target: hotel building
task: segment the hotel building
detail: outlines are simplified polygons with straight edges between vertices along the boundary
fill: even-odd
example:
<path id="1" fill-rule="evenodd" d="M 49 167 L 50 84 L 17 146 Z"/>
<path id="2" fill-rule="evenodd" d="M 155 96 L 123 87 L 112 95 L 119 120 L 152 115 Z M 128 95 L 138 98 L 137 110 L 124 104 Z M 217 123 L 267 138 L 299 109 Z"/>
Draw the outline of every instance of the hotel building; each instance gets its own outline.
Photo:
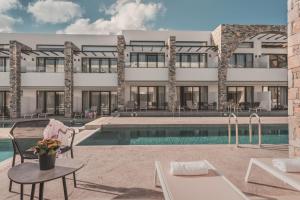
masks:
<path id="1" fill-rule="evenodd" d="M 256 105 L 269 110 L 287 110 L 288 88 L 287 49 L 287 28 L 283 25 L 221 25 L 212 31 L 149 31 L 125 30 L 119 35 L 75 35 L 53 34 L 0 33 L 0 115 L 8 115 L 13 118 L 17 118 L 29 113 L 45 113 L 70 117 L 76 112 L 84 112 L 90 109 L 96 109 L 99 114 L 110 114 L 116 110 L 123 111 L 134 108 L 141 111 L 160 110 L 173 111 L 179 108 L 202 111 L 211 110 L 225 110 L 229 104 L 239 105 L 246 110 Z"/>

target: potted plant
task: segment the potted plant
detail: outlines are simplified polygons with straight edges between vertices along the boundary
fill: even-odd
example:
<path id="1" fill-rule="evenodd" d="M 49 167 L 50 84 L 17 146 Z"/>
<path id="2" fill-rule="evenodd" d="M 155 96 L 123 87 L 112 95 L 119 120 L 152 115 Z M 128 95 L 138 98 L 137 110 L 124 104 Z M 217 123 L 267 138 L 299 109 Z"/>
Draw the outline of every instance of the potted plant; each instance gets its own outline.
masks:
<path id="1" fill-rule="evenodd" d="M 35 152 L 38 156 L 39 158 L 39 162 L 40 170 L 46 170 L 53 169 L 55 165 L 55 161 L 57 153 L 58 150 L 61 144 L 61 142 L 57 140 L 53 139 L 43 139 L 45 140 L 38 141 L 37 145 L 35 147 Z"/>

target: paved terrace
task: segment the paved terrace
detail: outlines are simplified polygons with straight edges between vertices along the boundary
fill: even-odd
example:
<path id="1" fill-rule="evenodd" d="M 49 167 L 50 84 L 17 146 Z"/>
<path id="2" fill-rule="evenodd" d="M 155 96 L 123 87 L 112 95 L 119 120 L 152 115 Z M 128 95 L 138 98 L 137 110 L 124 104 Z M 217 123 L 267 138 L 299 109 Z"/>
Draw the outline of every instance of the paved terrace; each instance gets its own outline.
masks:
<path id="1" fill-rule="evenodd" d="M 185 124 L 189 125 L 212 124 L 228 124 L 228 117 L 103 117 L 95 120 L 85 125 L 86 129 L 92 129 L 101 128 L 102 125 L 109 126 L 137 126 L 142 125 L 140 126 L 163 125 L 181 125 Z M 288 117 L 261 117 L 261 122 L 264 124 L 288 124 Z M 238 117 L 239 124 L 249 124 L 249 117 Z M 253 118 L 253 123 L 256 123 L 257 119 Z M 234 121 L 232 118 L 232 124 Z"/>
<path id="2" fill-rule="evenodd" d="M 85 167 L 79 171 L 77 175 L 78 183 L 78 188 L 73 189 L 73 183 L 71 175 L 67 181 L 69 198 L 72 199 L 95 199 L 99 200 L 126 199 L 144 199 L 159 200 L 163 199 L 161 189 L 154 187 L 154 160 L 169 161 L 175 160 L 180 161 L 185 161 L 207 159 L 237 186 L 253 200 L 295 200 L 299 198 L 300 194 L 280 181 L 256 168 L 254 168 L 251 180 L 257 183 L 245 183 L 244 178 L 250 157 L 288 157 L 288 152 L 281 148 L 277 149 L 271 148 L 266 149 L 244 148 L 237 148 L 227 145 L 187 145 L 185 146 L 80 146 L 75 146 L 75 157 L 85 163 Z M 0 188 L 1 194 L 0 199 L 4 199 L 15 200 L 19 199 L 18 193 L 19 189 L 15 183 L 13 189 L 17 193 L 9 193 L 7 173 L 9 166 L 0 167 Z M 45 185 L 45 199 L 62 199 L 63 193 L 61 180 L 50 182 Z M 24 191 L 28 196 L 30 193 L 30 187 L 26 186 Z M 25 199 L 30 199 L 27 195 Z"/>

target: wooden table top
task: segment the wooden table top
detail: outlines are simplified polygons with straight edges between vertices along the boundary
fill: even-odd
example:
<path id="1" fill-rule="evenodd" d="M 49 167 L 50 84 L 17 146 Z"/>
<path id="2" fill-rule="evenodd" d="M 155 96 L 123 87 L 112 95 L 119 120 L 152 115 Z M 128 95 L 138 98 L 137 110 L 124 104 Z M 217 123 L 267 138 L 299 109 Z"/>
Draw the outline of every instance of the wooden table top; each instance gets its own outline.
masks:
<path id="1" fill-rule="evenodd" d="M 60 159 L 56 159 L 56 161 L 55 168 L 48 170 L 40 170 L 38 162 L 34 163 L 30 162 L 26 162 L 13 167 L 8 171 L 8 175 L 9 179 L 16 183 L 23 184 L 35 184 L 49 181 L 60 178 L 64 176 L 68 175 L 80 169 L 84 166 L 84 164 L 74 159 L 66 159 L 62 158 Z"/>

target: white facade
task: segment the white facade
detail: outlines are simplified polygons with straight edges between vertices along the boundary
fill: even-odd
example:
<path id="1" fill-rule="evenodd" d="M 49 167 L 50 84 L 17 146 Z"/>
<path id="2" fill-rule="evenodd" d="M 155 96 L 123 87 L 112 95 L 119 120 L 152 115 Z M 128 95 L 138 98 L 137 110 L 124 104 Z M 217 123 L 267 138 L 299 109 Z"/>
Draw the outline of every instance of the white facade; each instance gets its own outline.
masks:
<path id="1" fill-rule="evenodd" d="M 139 87 L 139 91 L 146 89 L 141 87 L 157 87 L 155 90 L 160 90 L 158 87 L 164 87 L 165 102 L 168 102 L 168 67 L 168 53 L 167 44 L 170 36 L 175 36 L 178 43 L 176 49 L 178 54 L 185 54 L 180 57 L 181 65 L 196 65 L 199 61 L 199 67 L 176 67 L 176 87 L 183 87 L 182 92 L 186 89 L 194 87 L 193 90 L 198 91 L 197 87 L 207 87 L 206 94 L 199 93 L 200 97 L 194 97 L 199 99 L 203 98 L 206 104 L 218 103 L 218 51 L 207 48 L 214 45 L 210 31 L 133 31 L 127 30 L 122 32 L 126 42 L 125 57 L 125 101 L 128 102 L 132 100 L 132 87 Z M 262 48 L 262 42 L 271 42 L 275 43 L 279 40 L 262 38 L 262 39 L 253 38 L 246 41 L 253 43 L 253 48 L 238 48 L 234 53 L 241 54 L 253 54 L 253 63 L 251 67 L 239 68 L 233 66 L 227 69 L 227 76 L 228 86 L 246 86 L 253 87 L 253 101 L 256 101 L 257 93 L 262 92 L 264 86 L 287 86 L 287 68 L 271 68 L 269 54 L 287 55 L 287 48 Z M 22 92 L 21 105 L 21 114 L 32 113 L 36 112 L 38 105 L 37 95 L 38 91 L 64 91 L 65 80 L 63 72 L 37 72 L 37 61 L 38 57 L 53 58 L 65 57 L 59 53 L 54 54 L 50 52 L 44 54 L 38 51 L 38 54 L 22 54 L 22 61 L 21 88 Z M 99 58 L 102 64 L 106 58 L 117 59 L 117 54 L 109 52 L 103 54 L 99 52 L 94 53 L 86 51 L 85 55 L 81 53 L 74 56 L 74 100 L 73 107 L 74 112 L 83 112 L 83 94 L 84 91 L 93 91 L 116 92 L 118 85 L 118 76 L 116 71 L 109 73 L 87 72 L 83 73 L 83 59 L 87 59 L 91 71 L 94 66 L 88 58 L 92 59 Z M 24 44 L 36 50 L 38 45 L 64 45 L 65 41 L 72 41 L 82 52 L 84 46 L 99 48 L 108 48 L 108 46 L 113 48 L 117 46 L 117 36 L 113 35 L 108 36 L 102 35 L 76 35 L 42 34 L 0 33 L 0 44 L 9 44 L 10 40 L 15 40 Z M 144 60 L 144 54 L 151 55 L 142 63 L 139 59 L 139 64 L 148 65 L 152 62 L 156 55 L 160 54 L 164 56 L 164 63 L 157 63 L 157 67 L 133 67 L 133 53 L 137 53 Z M 5 73 L 0 70 L 0 91 L 9 91 L 9 61 L 7 61 Z M 206 58 L 203 65 L 200 60 L 194 63 L 192 60 L 186 62 L 181 60 L 197 58 L 191 55 L 205 54 Z M 155 107 L 158 103 L 149 102 L 148 98 L 148 105 Z M 0 52 L 0 57 L 8 57 L 5 53 Z M 102 105 L 105 97 L 103 97 L 100 104 Z M 166 46 L 160 48 L 160 43 Z M 208 46 L 199 49 L 198 46 Z M 204 41 L 205 45 L 201 44 L 197 44 Z M 147 89 L 147 91 L 153 90 L 153 88 Z M 190 98 L 186 96 L 182 99 Z M 93 100 L 89 100 L 91 105 Z M 154 57 L 150 57 L 153 53 Z"/>

